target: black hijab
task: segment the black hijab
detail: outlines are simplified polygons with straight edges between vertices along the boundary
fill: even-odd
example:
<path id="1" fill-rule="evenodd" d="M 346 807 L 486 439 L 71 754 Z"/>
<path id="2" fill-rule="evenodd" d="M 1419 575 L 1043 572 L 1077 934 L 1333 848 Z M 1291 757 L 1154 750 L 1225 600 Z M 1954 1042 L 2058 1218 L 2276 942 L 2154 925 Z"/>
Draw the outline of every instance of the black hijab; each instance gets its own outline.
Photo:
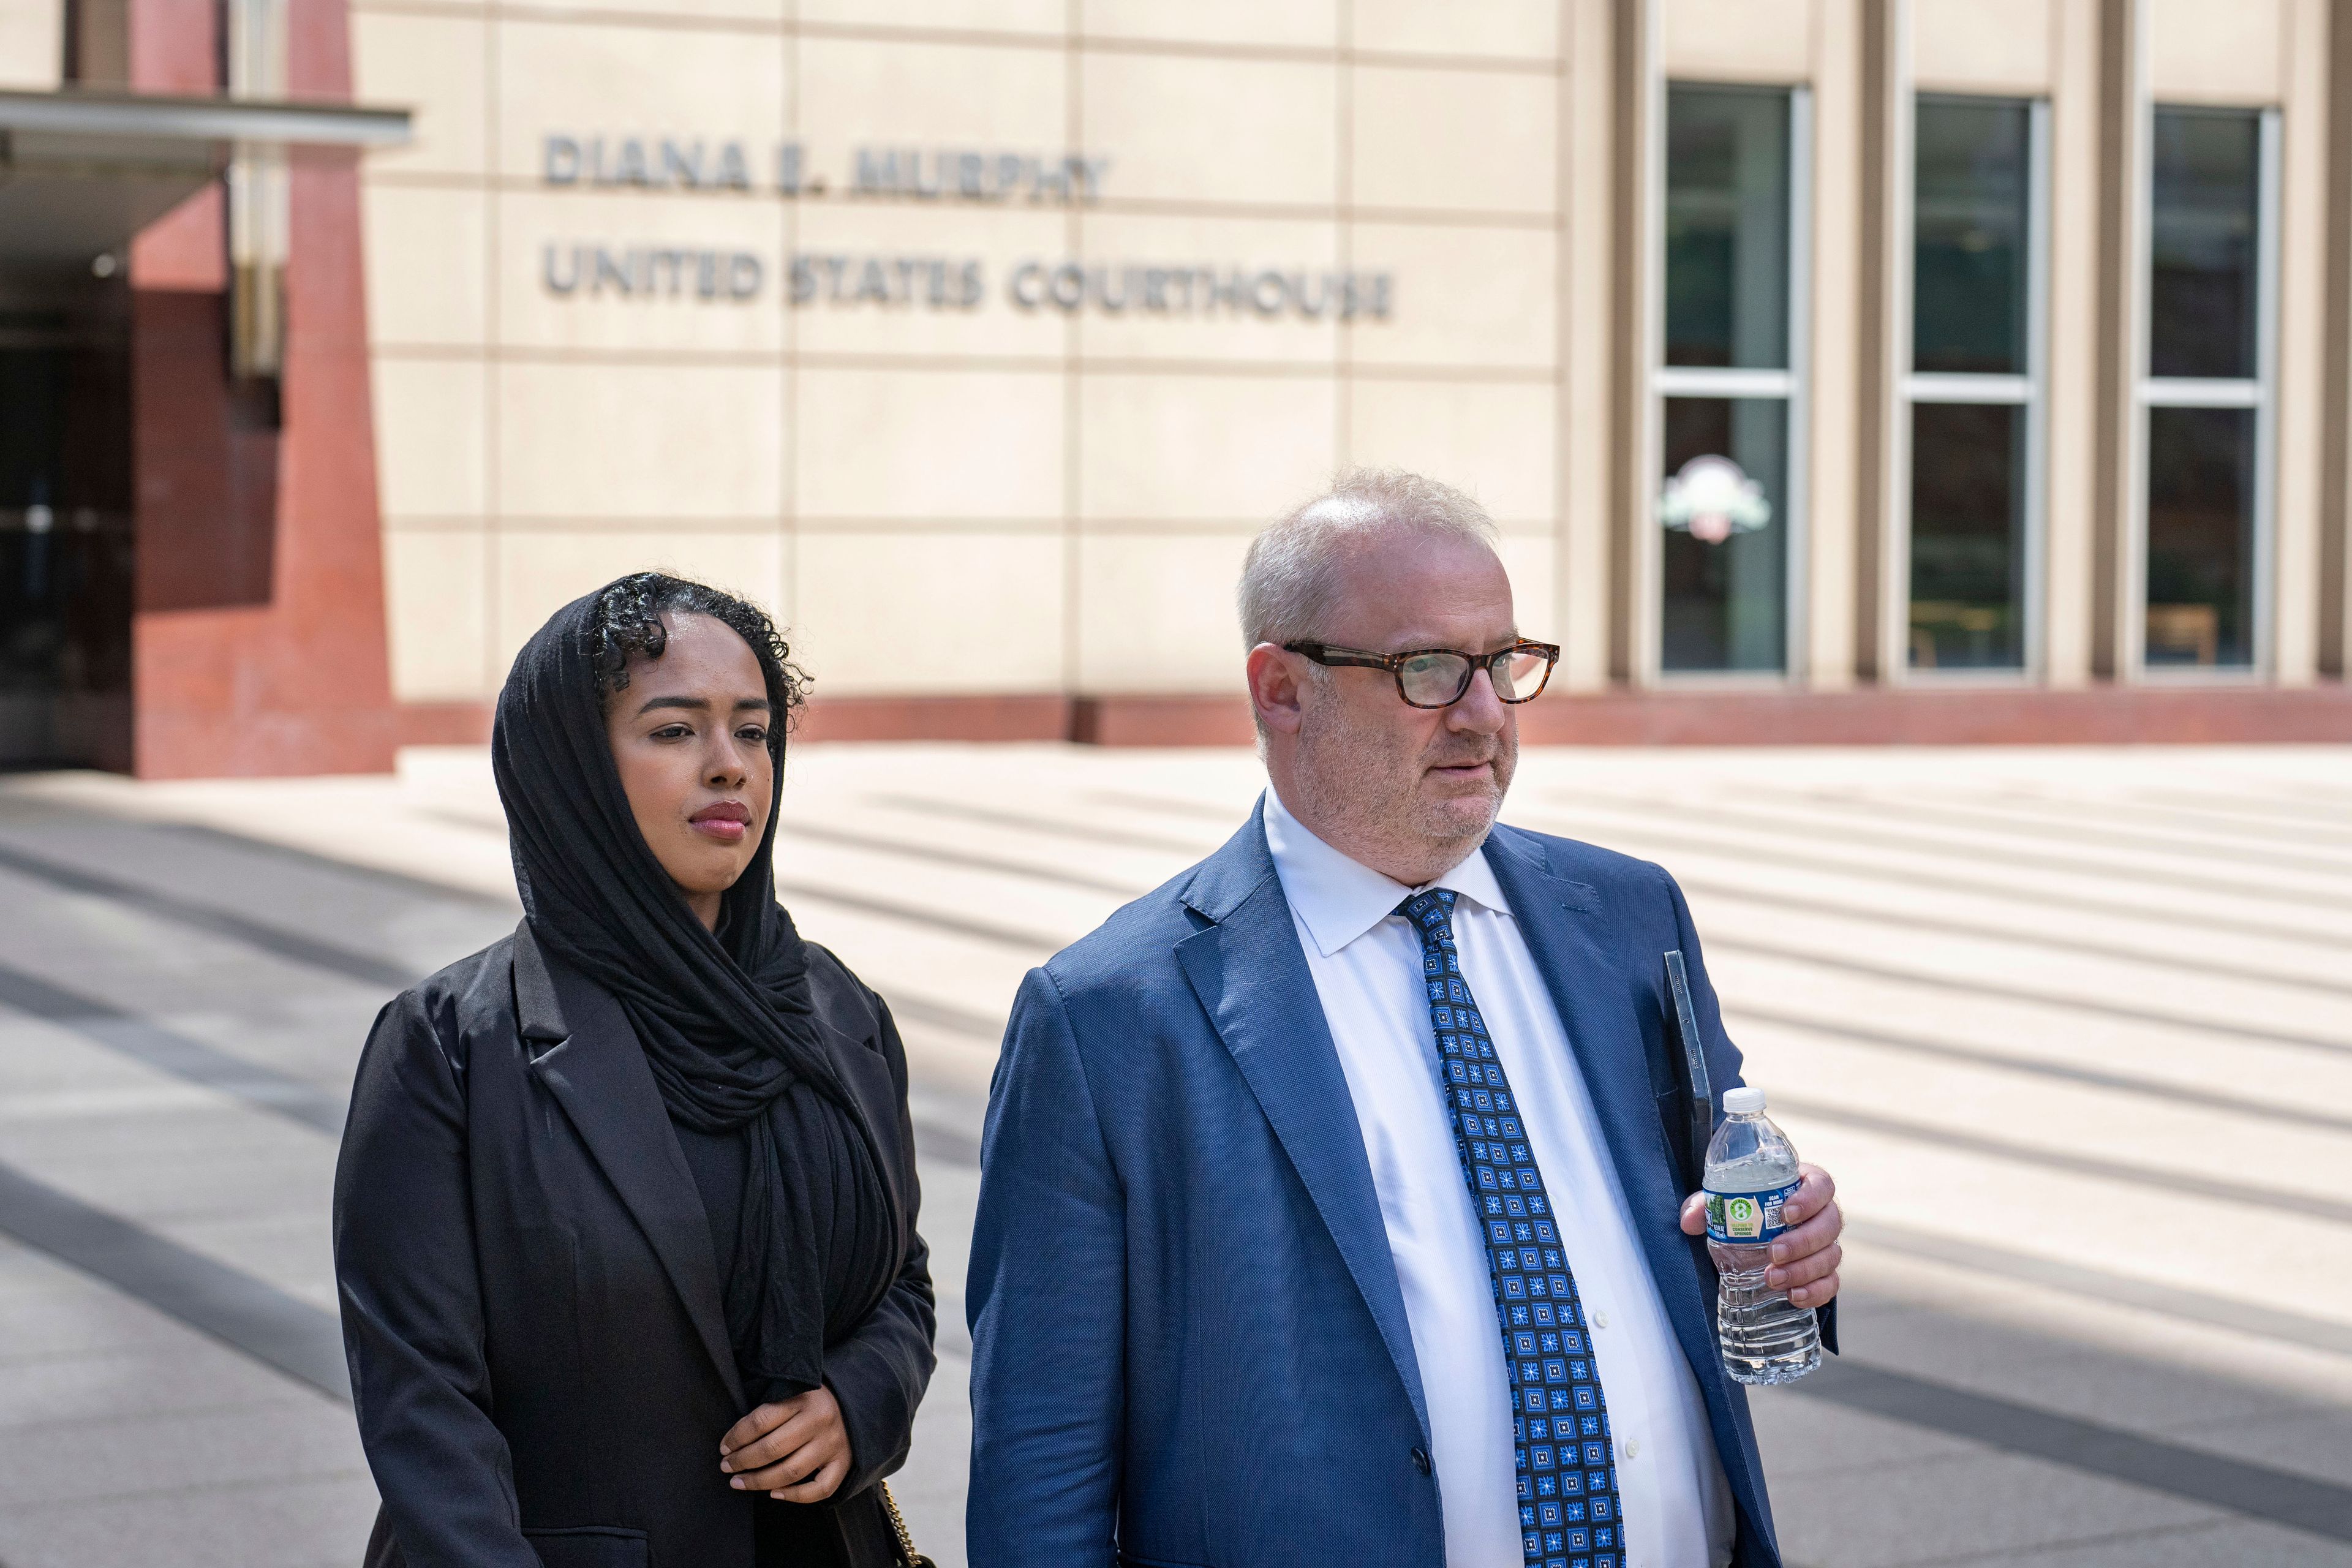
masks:
<path id="1" fill-rule="evenodd" d="M 670 1117 L 701 1132 L 743 1131 L 746 1160 L 733 1265 L 721 1282 L 731 1342 L 746 1388 L 754 1399 L 781 1399 L 819 1385 L 825 1347 L 860 1321 L 898 1269 L 899 1223 L 878 1170 L 872 1135 L 842 1082 L 813 1003 L 808 949 L 775 898 L 771 857 L 777 820 L 773 795 L 757 856 L 725 895 L 717 934 L 703 926 L 641 837 L 612 758 L 597 674 L 600 640 L 610 646 L 598 607 L 614 591 L 637 616 L 652 612 L 640 578 L 579 598 L 556 613 L 520 652 L 498 702 L 491 751 L 521 900 L 531 931 L 546 950 L 614 994 L 633 1026 Z M 782 741 L 772 743 L 774 788 L 781 792 Z M 785 713 L 778 708 L 772 732 L 781 738 Z"/>

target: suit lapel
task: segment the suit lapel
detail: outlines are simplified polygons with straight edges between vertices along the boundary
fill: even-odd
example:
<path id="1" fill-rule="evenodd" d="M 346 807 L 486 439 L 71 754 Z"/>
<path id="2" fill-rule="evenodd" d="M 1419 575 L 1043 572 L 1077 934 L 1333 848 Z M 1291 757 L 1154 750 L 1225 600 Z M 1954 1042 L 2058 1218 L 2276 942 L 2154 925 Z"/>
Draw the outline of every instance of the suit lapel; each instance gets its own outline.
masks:
<path id="1" fill-rule="evenodd" d="M 1591 1096 L 1640 1242 L 1678 1342 L 1705 1388 L 1711 1406 L 1729 1412 L 1716 1331 L 1692 1243 L 1678 1228 L 1682 1197 L 1662 1125 L 1641 1031 L 1645 1012 L 1660 1008 L 1656 982 L 1629 972 L 1617 944 L 1606 941 L 1609 917 L 1594 888 L 1553 875 L 1540 845 L 1498 826 L 1486 850 L 1565 1028 L 1573 1058 Z M 1719 1430 L 1717 1443 L 1727 1469 L 1746 1455 L 1743 1443 Z M 1751 1509 L 1763 1491 L 1760 1475 L 1732 1479 Z M 1663 967 L 1663 952 L 1649 956 Z"/>
<path id="2" fill-rule="evenodd" d="M 726 1327 L 707 1215 L 635 1032 L 614 997 L 583 977 L 551 964 L 524 924 L 514 941 L 518 1015 L 533 1056 L 530 1069 L 552 1095 L 642 1230 L 677 1294 L 738 1410 L 748 1408 Z"/>
<path id="3" fill-rule="evenodd" d="M 1215 922 L 1176 945 L 1180 963 L 1316 1206 L 1376 1324 L 1427 1441 L 1429 1418 L 1400 1287 L 1353 1103 L 1257 816 L 1203 866 L 1185 892 L 1188 903 Z"/>

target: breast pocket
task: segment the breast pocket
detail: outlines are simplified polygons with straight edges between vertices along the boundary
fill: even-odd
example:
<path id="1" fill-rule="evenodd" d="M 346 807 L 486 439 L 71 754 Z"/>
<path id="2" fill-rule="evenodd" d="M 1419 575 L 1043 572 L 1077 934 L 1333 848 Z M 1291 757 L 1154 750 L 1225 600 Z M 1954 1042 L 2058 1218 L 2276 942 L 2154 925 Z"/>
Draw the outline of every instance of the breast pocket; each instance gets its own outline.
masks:
<path id="1" fill-rule="evenodd" d="M 1669 1161 L 1669 1173 L 1681 1188 L 1677 1198 L 1697 1189 L 1703 1178 L 1704 1150 L 1698 1152 L 1701 1168 L 1690 1169 L 1692 1156 L 1689 1148 L 1691 1127 L 1686 1097 L 1677 1089 L 1656 1094 L 1656 1110 Z"/>
<path id="2" fill-rule="evenodd" d="M 538 1554 L 543 1568 L 651 1568 L 650 1543 L 645 1531 L 608 1527 L 577 1527 L 548 1530 L 525 1530 L 523 1535 Z"/>

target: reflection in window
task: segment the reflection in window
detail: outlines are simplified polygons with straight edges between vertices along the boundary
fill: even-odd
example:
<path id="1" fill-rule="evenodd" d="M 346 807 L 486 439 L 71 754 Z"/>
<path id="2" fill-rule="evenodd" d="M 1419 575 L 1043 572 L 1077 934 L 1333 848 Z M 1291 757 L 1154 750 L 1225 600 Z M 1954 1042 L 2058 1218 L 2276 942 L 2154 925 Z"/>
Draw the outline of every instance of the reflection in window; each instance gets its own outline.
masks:
<path id="1" fill-rule="evenodd" d="M 2146 660 L 2151 665 L 2243 666 L 2252 663 L 2255 420 L 2253 409 L 2161 407 L 2149 409 L 2149 479 L 2147 494 Z"/>
<path id="2" fill-rule="evenodd" d="M 1911 453 L 1911 592 L 1909 659 L 1915 668 L 2015 668 L 2024 663 L 2025 447 L 2027 409 L 2022 404 L 1920 404 L 1913 406 Z"/>
<path id="3" fill-rule="evenodd" d="M 1668 89 L 1665 215 L 1664 363 L 1669 366 L 1787 367 L 1790 283 L 1790 99 L 1786 92 L 1676 85 Z"/>
<path id="4" fill-rule="evenodd" d="M 2162 109 L 2155 115 L 2152 168 L 2149 374 L 2159 377 L 2248 378 L 2255 376 L 2257 228 L 2259 198 L 2260 116 L 2247 111 Z"/>
<path id="5" fill-rule="evenodd" d="M 1787 402 L 1771 398 L 1668 397 L 1664 404 L 1664 469 L 1668 487 L 1662 562 L 1664 586 L 1661 662 L 1666 671 L 1780 670 L 1785 658 Z M 1710 458 L 1728 458 L 1738 472 L 1705 462 Z M 1688 508 L 1671 504 L 1688 496 Z"/>

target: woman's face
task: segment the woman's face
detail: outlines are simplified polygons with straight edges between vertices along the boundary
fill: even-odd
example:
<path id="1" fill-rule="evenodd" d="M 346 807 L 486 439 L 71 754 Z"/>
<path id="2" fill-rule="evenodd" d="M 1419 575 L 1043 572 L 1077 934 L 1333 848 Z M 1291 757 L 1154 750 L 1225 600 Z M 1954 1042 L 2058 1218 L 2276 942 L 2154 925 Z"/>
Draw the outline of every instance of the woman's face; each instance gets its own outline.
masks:
<path id="1" fill-rule="evenodd" d="M 627 686 L 614 694 L 607 715 L 608 740 L 623 787 L 644 840 L 707 928 L 716 928 L 722 895 L 748 868 L 762 839 L 772 796 L 772 762 L 768 744 L 772 715 L 761 665 L 746 641 L 722 623 L 703 615 L 664 615 L 667 637 L 659 658 L 632 658 Z"/>

